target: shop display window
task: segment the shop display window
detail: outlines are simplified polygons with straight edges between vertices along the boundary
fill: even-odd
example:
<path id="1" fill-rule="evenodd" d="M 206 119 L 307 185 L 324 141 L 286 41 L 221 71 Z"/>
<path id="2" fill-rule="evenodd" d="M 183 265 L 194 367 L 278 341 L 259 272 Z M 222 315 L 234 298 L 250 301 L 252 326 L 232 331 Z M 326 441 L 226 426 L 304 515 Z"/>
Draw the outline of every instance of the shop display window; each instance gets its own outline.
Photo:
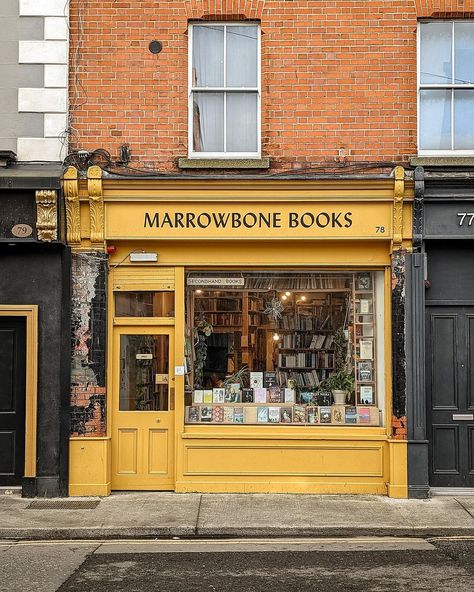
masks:
<path id="1" fill-rule="evenodd" d="M 186 424 L 250 424 L 267 425 L 277 424 L 300 425 L 321 424 L 342 425 L 380 425 L 381 417 L 380 407 L 383 390 L 377 382 L 382 356 L 383 339 L 377 337 L 376 272 L 367 271 L 349 272 L 295 272 L 273 271 L 230 273 L 188 272 L 186 280 L 186 391 L 185 396 Z"/>

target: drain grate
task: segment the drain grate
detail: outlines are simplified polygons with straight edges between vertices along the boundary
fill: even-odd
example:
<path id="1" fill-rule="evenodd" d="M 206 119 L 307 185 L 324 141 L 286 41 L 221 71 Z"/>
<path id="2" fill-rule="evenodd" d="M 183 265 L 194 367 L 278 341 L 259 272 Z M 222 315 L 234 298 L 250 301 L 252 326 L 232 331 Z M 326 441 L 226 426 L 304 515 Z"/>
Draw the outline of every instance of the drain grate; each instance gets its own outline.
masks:
<path id="1" fill-rule="evenodd" d="M 42 499 L 40 500 L 34 500 L 28 505 L 26 509 L 45 510 L 86 510 L 95 509 L 99 504 L 101 500 L 72 500 L 62 499 L 58 500 L 52 499 Z"/>

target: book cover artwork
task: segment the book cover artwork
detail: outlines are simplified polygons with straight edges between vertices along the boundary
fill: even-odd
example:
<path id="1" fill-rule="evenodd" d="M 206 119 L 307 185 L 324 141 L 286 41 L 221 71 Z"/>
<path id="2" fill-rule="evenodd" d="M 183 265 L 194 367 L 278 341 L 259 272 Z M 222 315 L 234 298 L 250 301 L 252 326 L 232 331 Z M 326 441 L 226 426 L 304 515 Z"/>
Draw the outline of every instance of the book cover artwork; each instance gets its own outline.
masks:
<path id="1" fill-rule="evenodd" d="M 197 406 L 190 406 L 188 409 L 188 419 L 187 421 L 191 423 L 199 422 L 200 420 L 200 408 Z"/>
<path id="2" fill-rule="evenodd" d="M 350 406 L 345 408 L 345 423 L 348 424 L 356 424 L 357 422 L 357 408 L 352 406 Z"/>
<path id="3" fill-rule="evenodd" d="M 203 393 L 203 403 L 212 403 L 213 401 L 213 391 L 211 390 L 204 390 Z"/>
<path id="4" fill-rule="evenodd" d="M 374 388 L 370 385 L 361 385 L 360 388 L 360 403 L 363 405 L 370 405 L 374 404 L 373 389 Z"/>
<path id="5" fill-rule="evenodd" d="M 221 406 L 215 406 L 213 407 L 212 416 L 212 421 L 215 422 L 223 422 L 224 418 L 224 408 Z"/>
<path id="6" fill-rule="evenodd" d="M 221 404 L 225 402 L 225 388 L 214 388 L 213 391 L 213 402 L 215 403 L 219 403 Z"/>
<path id="7" fill-rule="evenodd" d="M 361 382 L 368 382 L 372 381 L 372 363 L 370 362 L 358 362 L 358 380 Z"/>
<path id="8" fill-rule="evenodd" d="M 244 412 L 243 407 L 234 407 L 234 423 L 243 423 L 244 421 Z"/>
<path id="9" fill-rule="evenodd" d="M 227 385 L 225 393 L 225 403 L 234 403 L 241 402 L 241 392 L 239 383 L 231 383 Z"/>
<path id="10" fill-rule="evenodd" d="M 294 389 L 289 388 L 285 388 L 284 391 L 284 402 L 287 403 L 295 403 L 296 401 L 295 394 L 296 394 Z"/>
<path id="11" fill-rule="evenodd" d="M 201 422 L 211 422 L 212 420 L 212 414 L 213 408 L 209 406 L 205 406 L 201 407 Z"/>
<path id="12" fill-rule="evenodd" d="M 359 343 L 359 347 L 360 351 L 359 355 L 360 359 L 368 360 L 372 360 L 373 358 L 372 340 L 360 340 Z"/>
<path id="13" fill-rule="evenodd" d="M 258 423 L 268 423 L 268 408 L 266 407 L 258 407 L 257 418 Z"/>
<path id="14" fill-rule="evenodd" d="M 320 423 L 323 424 L 330 424 L 331 422 L 331 407 L 329 406 L 323 406 L 319 408 L 320 416 Z"/>
<path id="15" fill-rule="evenodd" d="M 203 403 L 203 394 L 204 392 L 205 391 L 197 389 L 199 390 L 194 390 L 193 397 L 193 402 L 196 403 Z"/>
<path id="16" fill-rule="evenodd" d="M 224 412 L 223 421 L 226 423 L 233 423 L 234 419 L 234 411 L 233 407 L 227 407 L 224 407 Z"/>
<path id="17" fill-rule="evenodd" d="M 268 371 L 264 373 L 264 382 L 263 386 L 267 388 L 273 387 L 278 385 L 277 374 L 278 373 L 271 371 L 273 372 Z"/>
<path id="18" fill-rule="evenodd" d="M 262 387 L 258 387 L 254 388 L 254 402 L 257 403 L 266 403 L 267 401 L 267 389 Z"/>
<path id="19" fill-rule="evenodd" d="M 250 387 L 254 388 L 263 388 L 264 385 L 263 372 L 250 372 Z"/>
<path id="20" fill-rule="evenodd" d="M 268 402 L 271 403 L 280 403 L 281 401 L 281 391 L 280 387 L 276 386 L 272 386 L 268 388 Z"/>
<path id="21" fill-rule="evenodd" d="M 296 423 L 305 423 L 306 421 L 306 411 L 304 406 L 299 405 L 295 405 L 293 408 L 293 422 Z"/>
<path id="22" fill-rule="evenodd" d="M 242 402 L 245 403 L 253 403 L 254 401 L 254 392 L 252 388 L 244 388 L 242 391 Z"/>
<path id="23" fill-rule="evenodd" d="M 337 424 L 344 424 L 345 422 L 345 407 L 343 406 L 336 405 L 332 406 L 332 423 Z"/>
<path id="24" fill-rule="evenodd" d="M 315 406 L 308 406 L 306 410 L 306 419 L 308 424 L 315 424 L 319 423 L 319 408 Z"/>
<path id="25" fill-rule="evenodd" d="M 289 407 L 285 407 L 281 408 L 281 423 L 292 423 L 292 409 Z"/>
<path id="26" fill-rule="evenodd" d="M 278 407 L 269 407 L 268 410 L 268 417 L 269 423 L 279 423 L 280 421 L 280 408 Z"/>

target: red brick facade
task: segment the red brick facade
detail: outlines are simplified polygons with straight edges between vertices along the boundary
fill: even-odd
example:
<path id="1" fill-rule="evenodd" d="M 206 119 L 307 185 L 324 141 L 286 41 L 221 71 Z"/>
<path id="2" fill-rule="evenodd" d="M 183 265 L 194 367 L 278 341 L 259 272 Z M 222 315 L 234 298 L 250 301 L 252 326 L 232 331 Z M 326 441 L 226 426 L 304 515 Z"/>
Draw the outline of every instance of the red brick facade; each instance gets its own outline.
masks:
<path id="1" fill-rule="evenodd" d="M 416 3 L 412 0 L 358 2 L 354 1 L 276 0 L 174 0 L 134 2 L 104 0 L 94 3 L 71 2 L 72 47 L 71 102 L 72 128 L 71 149 L 90 149 L 105 148 L 117 159 L 120 144 L 129 143 L 133 157 L 132 166 L 144 166 L 166 171 L 176 169 L 177 157 L 187 156 L 187 25 L 189 19 L 260 19 L 262 30 L 262 156 L 270 156 L 273 170 L 321 170 L 359 163 L 402 162 L 416 152 Z M 148 44 L 153 38 L 163 42 L 163 51 L 155 56 L 148 51 Z M 435 9 L 434 2 L 419 2 L 424 15 Z"/>

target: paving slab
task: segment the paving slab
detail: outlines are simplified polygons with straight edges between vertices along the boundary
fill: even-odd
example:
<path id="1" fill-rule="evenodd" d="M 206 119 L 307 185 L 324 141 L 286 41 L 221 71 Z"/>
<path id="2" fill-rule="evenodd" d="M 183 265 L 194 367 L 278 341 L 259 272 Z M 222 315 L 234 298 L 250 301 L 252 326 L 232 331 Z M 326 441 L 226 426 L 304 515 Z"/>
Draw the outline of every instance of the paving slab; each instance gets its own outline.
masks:
<path id="1" fill-rule="evenodd" d="M 25 546 L 17 545 L 11 545 L 3 555 L 0 564 L 0 592 L 23 592 L 27 591 L 44 592 L 56 592 L 61 585 L 79 568 L 88 556 L 96 549 L 97 545 L 83 546 L 76 546 L 72 544 L 65 546 L 38 545 L 33 550 Z"/>
<path id="2" fill-rule="evenodd" d="M 26 500 L 16 496 L 0 497 L 0 538 L 88 538 L 103 538 L 130 536 L 185 536 L 194 534 L 200 505 L 200 494 L 179 494 L 155 492 L 134 492 L 126 494 L 110 496 L 102 499 L 96 508 L 87 510 L 26 509 L 31 500 Z"/>
<path id="3" fill-rule="evenodd" d="M 414 530 L 429 535 L 431 530 L 435 530 L 440 533 L 450 530 L 458 529 L 460 533 L 465 529 L 472 529 L 474 533 L 474 519 L 464 507 L 455 498 L 439 497 L 435 497 L 428 500 L 390 500 L 389 503 L 393 506 L 397 507 L 405 522 L 412 526 Z"/>
<path id="4" fill-rule="evenodd" d="M 198 534 L 203 536 L 220 534 L 229 536 L 244 532 L 248 536 L 254 536 L 263 531 L 277 535 L 290 535 L 296 531 L 308 535 L 336 531 L 342 534 L 356 531 L 369 534 L 382 534 L 390 528 L 399 535 L 406 533 L 410 534 L 412 527 L 399 512 L 398 507 L 385 503 L 384 498 L 376 496 L 332 496 L 310 495 L 283 495 L 273 496 L 274 503 L 268 504 L 268 496 L 261 494 L 235 494 L 230 501 L 229 496 L 216 494 L 212 495 L 203 494 L 197 530 Z"/>

